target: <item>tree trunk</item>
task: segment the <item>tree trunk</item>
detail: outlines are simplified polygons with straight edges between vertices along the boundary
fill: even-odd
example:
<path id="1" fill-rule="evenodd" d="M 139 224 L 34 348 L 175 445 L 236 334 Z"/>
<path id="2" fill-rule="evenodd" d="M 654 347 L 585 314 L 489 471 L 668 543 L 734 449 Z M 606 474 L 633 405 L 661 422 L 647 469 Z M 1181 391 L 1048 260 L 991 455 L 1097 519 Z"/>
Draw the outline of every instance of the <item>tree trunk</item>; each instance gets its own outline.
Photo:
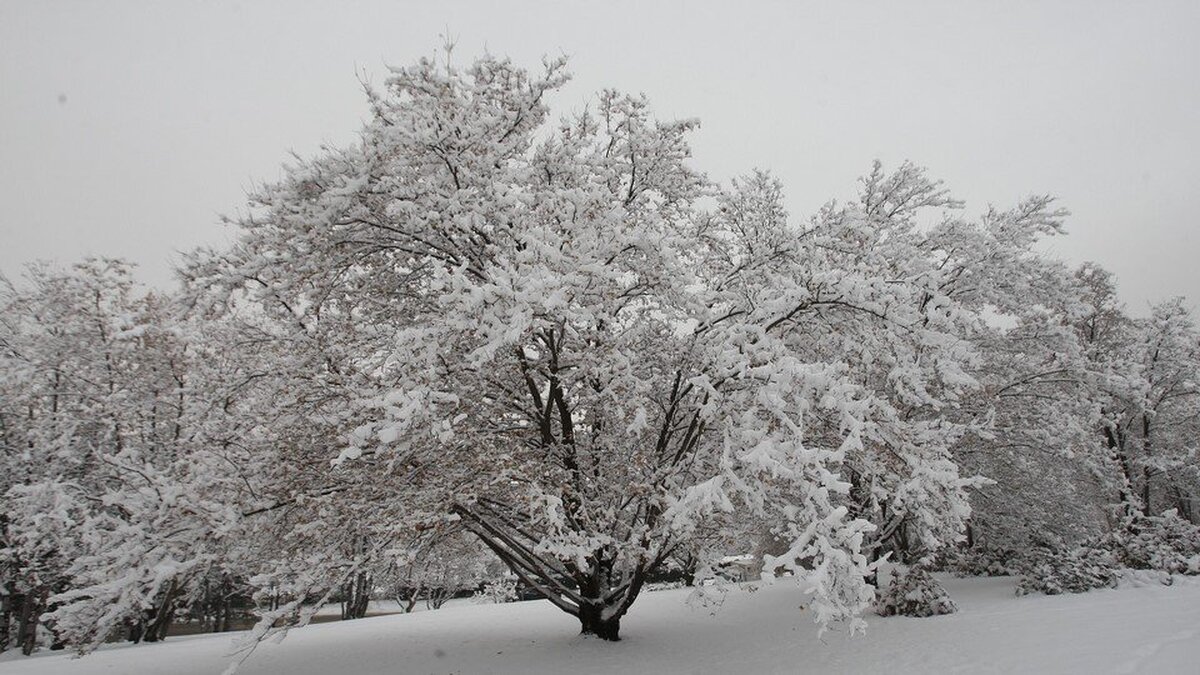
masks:
<path id="1" fill-rule="evenodd" d="M 638 597 L 647 576 L 656 572 L 663 562 L 662 555 L 648 563 L 641 564 L 623 574 L 614 574 L 614 554 L 601 548 L 588 557 L 586 566 L 578 566 L 572 562 L 543 558 L 536 550 L 536 541 L 518 527 L 512 527 L 510 518 L 484 502 L 476 502 L 479 513 L 458 503 L 453 510 L 463 518 L 464 525 L 504 562 L 520 581 L 564 611 L 580 620 L 581 634 L 594 635 L 606 641 L 619 641 L 620 619 Z M 647 526 L 653 527 L 653 517 L 648 517 Z"/>
<path id="2" fill-rule="evenodd" d="M 370 574 L 360 571 L 349 581 L 343 586 L 342 620 L 360 619 L 366 615 L 369 603 Z"/>
<path id="3" fill-rule="evenodd" d="M 19 608 L 17 643 L 24 655 L 30 655 L 37 649 L 37 629 L 44 606 L 45 591 L 32 590 L 18 596 Z"/>
<path id="4" fill-rule="evenodd" d="M 1152 515 L 1151 504 L 1151 480 L 1152 470 L 1148 463 L 1149 459 L 1152 455 L 1151 429 L 1150 416 L 1144 412 L 1142 416 L 1143 438 L 1143 447 L 1144 461 L 1147 463 L 1143 465 L 1143 478 L 1142 501 L 1145 515 Z"/>
<path id="5" fill-rule="evenodd" d="M 396 601 L 404 613 L 411 613 L 415 607 L 417 601 L 421 594 L 421 589 L 417 588 L 412 588 L 405 587 L 396 590 Z"/>
<path id="6" fill-rule="evenodd" d="M 16 610 L 16 602 L 18 595 L 16 581 L 19 569 L 18 561 L 14 557 L 7 564 L 7 569 L 4 573 L 6 579 L 0 597 L 0 653 L 6 652 L 9 647 L 10 633 Z M 4 541 L 10 541 L 8 530 L 9 518 L 7 514 L 0 512 L 0 537 Z"/>
<path id="7" fill-rule="evenodd" d="M 440 588 L 436 588 L 427 590 L 426 599 L 426 603 L 427 609 L 433 610 L 440 609 L 450 597 L 451 593 L 448 589 Z"/>
<path id="8" fill-rule="evenodd" d="M 16 598 L 15 585 L 11 582 L 5 583 L 4 594 L 0 596 L 0 654 L 8 649 L 14 606 L 14 602 Z"/>
<path id="9" fill-rule="evenodd" d="M 1172 480 L 1170 489 L 1180 517 L 1194 524 L 1196 523 L 1190 499 L 1187 498 L 1177 483 Z"/>
<path id="10" fill-rule="evenodd" d="M 1145 505 L 1138 505 L 1134 496 L 1132 474 L 1128 456 L 1125 451 L 1125 434 L 1118 425 L 1105 425 L 1103 429 L 1107 446 L 1110 452 L 1111 459 L 1117 466 L 1120 472 L 1118 493 L 1121 509 L 1122 518 L 1130 517 L 1137 511 L 1145 512 Z"/>
<path id="11" fill-rule="evenodd" d="M 176 584 L 172 581 L 168 586 L 158 606 L 149 612 L 145 624 L 145 629 L 142 638 L 148 642 L 155 642 L 163 640 L 167 635 L 174 612 L 174 608 L 176 597 Z"/>
<path id="12" fill-rule="evenodd" d="M 609 641 L 619 641 L 620 617 L 603 619 L 603 606 L 589 603 L 579 607 L 579 618 L 581 625 L 581 634 L 588 635 L 594 635 L 601 639 Z"/>

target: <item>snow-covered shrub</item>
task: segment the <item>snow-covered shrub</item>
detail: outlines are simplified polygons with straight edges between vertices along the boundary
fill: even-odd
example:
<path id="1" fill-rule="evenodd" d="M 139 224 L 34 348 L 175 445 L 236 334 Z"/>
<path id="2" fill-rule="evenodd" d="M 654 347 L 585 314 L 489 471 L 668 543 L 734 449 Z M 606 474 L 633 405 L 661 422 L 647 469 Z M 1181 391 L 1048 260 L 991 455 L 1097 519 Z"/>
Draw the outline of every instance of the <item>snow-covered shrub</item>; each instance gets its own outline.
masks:
<path id="1" fill-rule="evenodd" d="M 1174 585 L 1176 578 L 1173 574 L 1157 570 L 1138 570 L 1126 568 L 1119 572 L 1119 586 L 1123 588 L 1127 587 L 1132 588 L 1170 586 Z"/>
<path id="2" fill-rule="evenodd" d="M 499 604 L 513 602 L 518 599 L 516 578 L 508 576 L 485 583 L 482 589 L 473 594 L 473 601 L 477 604 Z"/>
<path id="3" fill-rule="evenodd" d="M 1134 569 L 1156 570 L 1174 574 L 1200 575 L 1200 527 L 1181 518 L 1174 509 L 1159 516 L 1136 516 L 1127 520 L 1117 531 L 1104 538 L 1102 544 L 1111 551 L 1120 565 Z"/>
<path id="4" fill-rule="evenodd" d="M 946 556 L 945 569 L 959 577 L 989 577 L 1014 575 L 1019 574 L 1019 553 L 1011 549 L 983 545 L 957 551 Z"/>
<path id="5" fill-rule="evenodd" d="M 1079 593 L 1095 589 L 1116 587 L 1119 576 L 1117 563 L 1111 554 L 1104 549 L 1087 546 L 1082 546 L 1071 549 L 1047 550 L 1033 554 L 1024 564 L 1025 569 L 1016 586 L 1017 596 L 1038 592 L 1053 596 L 1064 592 Z"/>
<path id="6" fill-rule="evenodd" d="M 916 617 L 924 617 L 954 613 L 958 609 L 944 589 L 925 568 L 919 565 L 911 567 L 906 573 L 893 569 L 891 584 L 879 592 L 874 607 L 876 613 L 882 616 L 902 615 Z"/>

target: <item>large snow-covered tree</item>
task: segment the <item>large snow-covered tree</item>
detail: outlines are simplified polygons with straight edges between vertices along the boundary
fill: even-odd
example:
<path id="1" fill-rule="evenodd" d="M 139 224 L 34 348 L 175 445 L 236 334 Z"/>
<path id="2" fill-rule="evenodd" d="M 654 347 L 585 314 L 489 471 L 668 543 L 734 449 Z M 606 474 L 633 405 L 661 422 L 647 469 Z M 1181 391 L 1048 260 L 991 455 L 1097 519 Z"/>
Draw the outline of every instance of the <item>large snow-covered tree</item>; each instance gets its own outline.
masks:
<path id="1" fill-rule="evenodd" d="M 338 495 L 386 507 L 396 517 L 374 532 L 380 542 L 453 515 L 528 584 L 581 622 L 583 630 L 612 640 L 645 581 L 715 513 L 743 509 L 773 524 L 782 551 L 771 564 L 791 568 L 812 592 L 818 621 L 853 618 L 871 599 L 866 538 L 880 525 L 886 539 L 902 524 L 929 548 L 957 537 L 967 514 L 965 487 L 948 452 L 962 429 L 935 414 L 973 384 L 963 370 L 971 349 L 954 334 L 964 319 L 931 277 L 936 247 L 919 248 L 918 214 L 956 206 L 943 190 L 914 167 L 869 176 L 860 203 L 826 210 L 807 226 L 788 221 L 777 182 L 758 172 L 723 191 L 689 166 L 687 136 L 695 121 L 656 121 L 643 98 L 606 91 L 586 110 L 552 124 L 545 99 L 566 78 L 560 61 L 536 76 L 491 56 L 462 69 L 426 62 L 394 71 L 384 91 L 369 94 L 373 113 L 358 143 L 290 166 L 285 179 L 258 191 L 234 251 L 203 256 L 191 272 L 194 283 L 255 301 L 286 328 L 289 348 L 312 356 L 303 378 L 337 383 L 338 395 L 353 398 L 336 421 L 348 431 L 332 476 L 368 482 Z"/>

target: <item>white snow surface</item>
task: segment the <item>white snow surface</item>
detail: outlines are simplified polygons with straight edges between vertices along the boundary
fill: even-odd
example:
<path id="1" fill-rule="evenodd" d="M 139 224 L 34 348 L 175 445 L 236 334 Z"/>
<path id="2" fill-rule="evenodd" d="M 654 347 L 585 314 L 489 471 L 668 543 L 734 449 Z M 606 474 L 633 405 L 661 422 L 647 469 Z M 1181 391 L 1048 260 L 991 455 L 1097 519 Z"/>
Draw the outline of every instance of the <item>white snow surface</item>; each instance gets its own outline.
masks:
<path id="1" fill-rule="evenodd" d="M 294 631 L 281 643 L 262 644 L 238 671 L 244 675 L 459 673 L 1191 673 L 1200 672 L 1200 580 L 1179 578 L 1172 587 L 1145 582 L 1079 595 L 1014 597 L 1012 578 L 941 579 L 960 609 L 956 614 L 930 618 L 870 617 L 866 635 L 828 632 L 820 639 L 808 613 L 798 609 L 806 599 L 794 585 L 780 582 L 754 592 L 732 591 L 718 609 L 689 605 L 687 588 L 647 593 L 634 606 L 622 624 L 623 641 L 613 644 L 578 635 L 575 621 L 544 601 L 497 605 L 456 605 L 434 611 L 314 625 Z M 165 673 L 218 675 L 228 665 L 231 634 L 169 638 L 161 644 L 111 645 L 81 660 L 62 653 L 42 653 L 29 658 L 6 655 L 0 665 L 3 675 L 79 675 Z"/>

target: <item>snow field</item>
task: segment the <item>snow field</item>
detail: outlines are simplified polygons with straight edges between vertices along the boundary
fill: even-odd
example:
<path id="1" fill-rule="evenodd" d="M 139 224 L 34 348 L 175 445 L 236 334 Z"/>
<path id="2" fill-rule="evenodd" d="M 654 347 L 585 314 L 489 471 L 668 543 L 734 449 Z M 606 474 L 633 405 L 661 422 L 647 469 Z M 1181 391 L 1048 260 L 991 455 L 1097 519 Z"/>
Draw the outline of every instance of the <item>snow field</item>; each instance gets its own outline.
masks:
<path id="1" fill-rule="evenodd" d="M 435 611 L 315 625 L 294 631 L 280 644 L 263 644 L 238 670 L 244 675 L 454 673 L 1200 673 L 1200 579 L 1177 579 L 1173 587 L 1146 583 L 1078 595 L 1014 597 L 1012 578 L 941 578 L 960 610 L 954 615 L 926 618 L 868 616 L 868 633 L 857 636 L 831 631 L 819 637 L 808 613 L 799 609 L 806 599 L 793 585 L 782 581 L 753 592 L 731 591 L 719 607 L 689 606 L 687 588 L 649 593 L 640 598 L 622 624 L 623 641 L 615 644 L 578 636 L 575 622 L 545 601 L 490 605 L 457 604 Z M 31 658 L 9 657 L 0 666 L 3 675 L 136 675 L 156 673 L 218 674 L 226 667 L 233 639 L 228 634 L 170 638 L 162 644 L 112 645 L 82 659 L 46 651 Z"/>

